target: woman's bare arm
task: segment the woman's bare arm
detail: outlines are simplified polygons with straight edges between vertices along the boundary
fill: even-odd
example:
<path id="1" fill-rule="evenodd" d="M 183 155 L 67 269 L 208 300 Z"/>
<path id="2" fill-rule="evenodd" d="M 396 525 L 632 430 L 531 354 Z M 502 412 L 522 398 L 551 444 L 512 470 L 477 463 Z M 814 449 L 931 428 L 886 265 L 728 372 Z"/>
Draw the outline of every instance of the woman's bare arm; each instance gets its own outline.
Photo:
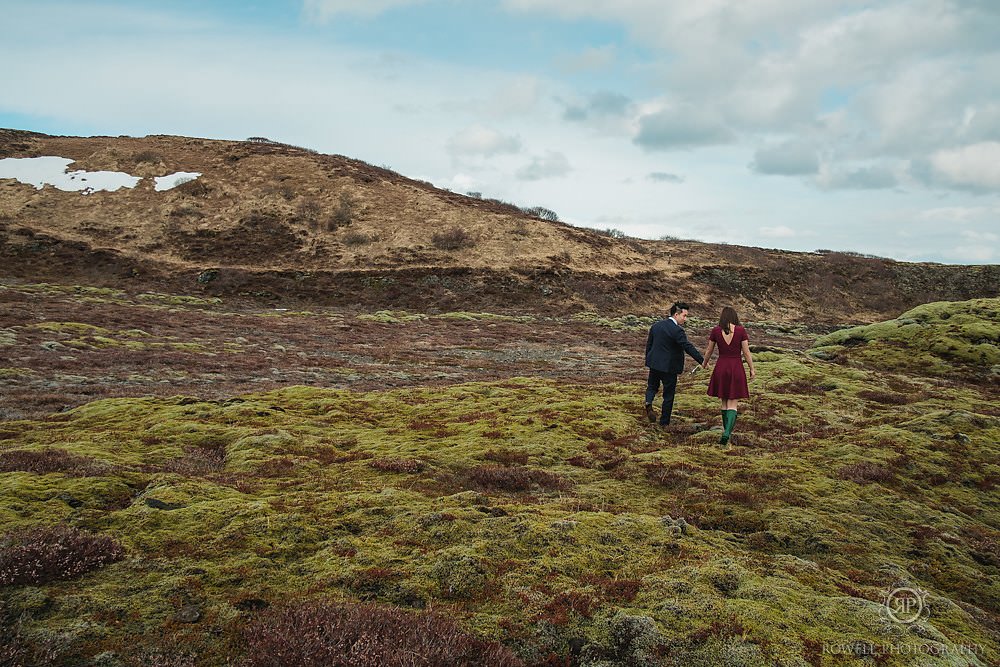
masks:
<path id="1" fill-rule="evenodd" d="M 705 369 L 707 369 L 710 358 L 715 348 L 715 341 L 710 339 L 707 346 L 706 351 L 704 355 L 704 360 L 702 366 Z"/>
<path id="2" fill-rule="evenodd" d="M 750 380 L 754 379 L 755 373 L 754 365 L 751 353 L 749 348 L 749 344 L 748 340 L 743 340 L 741 346 L 743 355 L 749 367 L 750 371 Z"/>

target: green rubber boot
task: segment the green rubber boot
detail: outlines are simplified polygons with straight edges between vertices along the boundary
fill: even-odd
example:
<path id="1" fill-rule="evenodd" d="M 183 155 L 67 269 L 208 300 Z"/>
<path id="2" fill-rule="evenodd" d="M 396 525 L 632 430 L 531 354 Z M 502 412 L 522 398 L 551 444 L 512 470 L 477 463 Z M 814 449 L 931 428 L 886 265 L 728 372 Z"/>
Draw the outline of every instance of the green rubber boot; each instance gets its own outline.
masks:
<path id="1" fill-rule="evenodd" d="M 720 440 L 720 445 L 727 445 L 730 439 L 737 417 L 737 410 L 723 410 L 722 412 L 724 432 Z"/>
<path id="2" fill-rule="evenodd" d="M 736 409 L 726 411 L 729 413 L 728 419 L 725 426 L 724 437 L 727 444 L 731 437 L 737 419 L 738 413 Z"/>

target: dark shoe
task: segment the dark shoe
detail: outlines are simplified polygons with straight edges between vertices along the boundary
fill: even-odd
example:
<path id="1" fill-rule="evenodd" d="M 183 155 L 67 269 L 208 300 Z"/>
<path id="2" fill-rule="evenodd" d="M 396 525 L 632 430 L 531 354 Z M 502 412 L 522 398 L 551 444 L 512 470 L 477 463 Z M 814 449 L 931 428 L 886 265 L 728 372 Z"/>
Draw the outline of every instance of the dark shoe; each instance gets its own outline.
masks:
<path id="1" fill-rule="evenodd" d="M 644 412 L 647 419 L 650 423 L 656 422 L 657 416 L 654 410 L 650 404 L 646 404 L 644 408 Z"/>

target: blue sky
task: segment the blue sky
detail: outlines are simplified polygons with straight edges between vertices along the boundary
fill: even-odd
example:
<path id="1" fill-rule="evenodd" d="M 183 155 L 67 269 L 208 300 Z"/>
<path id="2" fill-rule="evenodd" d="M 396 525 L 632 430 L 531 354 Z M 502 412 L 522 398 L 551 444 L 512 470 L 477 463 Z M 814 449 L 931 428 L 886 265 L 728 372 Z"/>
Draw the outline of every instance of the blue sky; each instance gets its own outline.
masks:
<path id="1" fill-rule="evenodd" d="M 269 2 L 63 2 L 6 0 L 0 34 L 0 125 L 58 134 L 169 134 L 232 139 L 262 136 L 362 159 L 444 187 L 553 209 L 567 222 L 654 238 L 664 235 L 797 250 L 842 249 L 912 260 L 971 263 L 1000 263 L 1000 76 L 1000 4 L 986 0 L 718 0 L 690 3 L 637 0 L 615 3 L 592 0 L 276 0 Z"/>

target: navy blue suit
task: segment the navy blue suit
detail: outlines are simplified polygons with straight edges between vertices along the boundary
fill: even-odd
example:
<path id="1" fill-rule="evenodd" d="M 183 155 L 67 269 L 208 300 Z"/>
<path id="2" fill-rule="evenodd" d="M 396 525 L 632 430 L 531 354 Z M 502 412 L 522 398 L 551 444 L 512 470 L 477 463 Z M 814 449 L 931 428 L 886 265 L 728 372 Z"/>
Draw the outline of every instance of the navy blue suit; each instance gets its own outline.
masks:
<path id="1" fill-rule="evenodd" d="M 684 370 L 684 356 L 685 352 L 693 357 L 700 364 L 704 362 L 703 356 L 688 340 L 683 328 L 670 319 L 665 319 L 655 322 L 650 329 L 646 346 L 645 366 L 650 368 L 645 399 L 647 405 L 651 405 L 662 382 L 663 388 L 663 401 L 660 419 L 660 425 L 669 425 L 672 410 L 678 375 Z"/>

